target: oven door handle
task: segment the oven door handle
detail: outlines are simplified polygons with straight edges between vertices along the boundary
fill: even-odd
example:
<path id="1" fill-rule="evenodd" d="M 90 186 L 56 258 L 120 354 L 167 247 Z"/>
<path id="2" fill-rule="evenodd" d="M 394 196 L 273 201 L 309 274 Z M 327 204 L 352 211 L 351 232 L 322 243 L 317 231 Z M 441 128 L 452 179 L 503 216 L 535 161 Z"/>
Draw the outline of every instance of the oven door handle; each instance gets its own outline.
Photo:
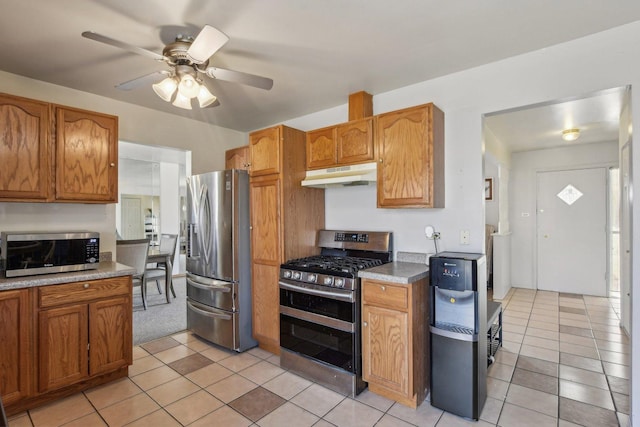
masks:
<path id="1" fill-rule="evenodd" d="M 355 332 L 355 324 L 348 322 L 317 314 L 280 305 L 280 314 L 283 315 L 328 327 L 346 332 L 353 333 Z"/>
<path id="2" fill-rule="evenodd" d="M 354 292 L 348 292 L 348 294 L 343 294 L 336 292 L 326 291 L 314 288 L 306 287 L 293 284 L 280 280 L 279 283 L 280 288 L 293 291 L 315 296 L 325 297 L 331 299 L 352 303 L 354 302 Z"/>

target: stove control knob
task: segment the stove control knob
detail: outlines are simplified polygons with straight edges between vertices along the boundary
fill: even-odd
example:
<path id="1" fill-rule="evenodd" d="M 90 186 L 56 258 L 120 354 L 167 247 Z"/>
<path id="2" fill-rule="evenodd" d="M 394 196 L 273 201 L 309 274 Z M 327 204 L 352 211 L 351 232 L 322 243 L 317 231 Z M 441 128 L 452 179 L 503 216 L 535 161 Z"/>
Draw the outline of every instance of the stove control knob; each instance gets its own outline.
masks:
<path id="1" fill-rule="evenodd" d="M 343 288 L 344 286 L 344 279 L 340 278 L 336 278 L 335 281 L 335 287 Z"/>
<path id="2" fill-rule="evenodd" d="M 317 275 L 315 274 L 308 274 L 307 279 L 308 283 L 309 282 L 315 283 L 317 279 Z"/>
<path id="3" fill-rule="evenodd" d="M 331 286 L 333 283 L 333 278 L 331 277 L 325 277 L 324 280 L 324 285 Z"/>
<path id="4" fill-rule="evenodd" d="M 291 278 L 292 274 L 292 272 L 288 270 L 285 270 L 283 273 L 283 277 L 286 278 Z"/>
<path id="5" fill-rule="evenodd" d="M 294 272 L 293 275 L 293 279 L 300 280 L 301 278 L 301 273 L 299 272 Z"/>

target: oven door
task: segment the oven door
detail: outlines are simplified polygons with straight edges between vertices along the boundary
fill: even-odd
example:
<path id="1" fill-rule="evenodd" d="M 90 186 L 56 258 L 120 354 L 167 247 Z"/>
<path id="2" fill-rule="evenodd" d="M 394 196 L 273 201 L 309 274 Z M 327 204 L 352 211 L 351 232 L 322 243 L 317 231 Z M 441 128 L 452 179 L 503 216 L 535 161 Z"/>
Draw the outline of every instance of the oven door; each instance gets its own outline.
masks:
<path id="1" fill-rule="evenodd" d="M 346 291 L 339 289 L 328 291 L 318 290 L 316 285 L 309 288 L 304 284 L 295 284 L 285 281 L 280 281 L 280 346 L 288 350 L 342 369 L 352 373 L 359 373 L 360 369 L 358 361 L 360 356 L 359 344 L 360 338 L 357 319 L 359 311 L 351 291 Z"/>

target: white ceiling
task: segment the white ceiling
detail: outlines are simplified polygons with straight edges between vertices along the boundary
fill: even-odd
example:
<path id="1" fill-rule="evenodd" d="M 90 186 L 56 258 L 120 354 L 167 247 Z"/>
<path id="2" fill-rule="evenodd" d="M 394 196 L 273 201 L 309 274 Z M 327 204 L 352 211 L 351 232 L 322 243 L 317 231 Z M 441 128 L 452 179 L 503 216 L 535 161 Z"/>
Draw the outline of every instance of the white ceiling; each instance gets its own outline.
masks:
<path id="1" fill-rule="evenodd" d="M 597 0 L 495 0 L 469 1 L 403 0 L 397 3 L 386 0 L 178 0 L 3 0 L 0 16 L 0 36 L 4 41 L 0 50 L 0 70 L 188 117 L 240 131 L 248 131 L 346 103 L 349 94 L 363 89 L 374 95 L 436 77 L 563 42 L 640 19 L 640 1 L 618 0 L 614 3 Z M 161 54 L 164 41 L 186 27 L 196 31 L 206 23 L 228 34 L 230 41 L 209 60 L 211 65 L 273 78 L 275 86 L 269 91 L 217 80 L 211 85 L 222 104 L 214 108 L 181 110 L 159 99 L 148 86 L 129 91 L 116 90 L 115 85 L 164 68 L 162 63 L 81 37 L 81 31 L 90 30 Z"/>

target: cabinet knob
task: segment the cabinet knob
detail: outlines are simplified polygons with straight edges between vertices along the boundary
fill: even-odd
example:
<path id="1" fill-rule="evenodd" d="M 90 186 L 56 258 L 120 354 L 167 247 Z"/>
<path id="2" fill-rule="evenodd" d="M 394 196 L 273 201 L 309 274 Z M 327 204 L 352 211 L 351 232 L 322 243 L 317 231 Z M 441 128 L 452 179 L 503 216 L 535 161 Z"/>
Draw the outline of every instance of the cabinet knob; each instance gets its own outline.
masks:
<path id="1" fill-rule="evenodd" d="M 381 290 L 384 291 L 386 291 L 386 287 L 385 286 L 381 286 Z"/>
<path id="2" fill-rule="evenodd" d="M 368 326 L 368 323 L 365 321 L 363 321 L 363 326 L 366 327 Z"/>
<path id="3" fill-rule="evenodd" d="M 379 160 L 380 163 L 383 163 L 383 159 L 381 157 Z"/>
<path id="4" fill-rule="evenodd" d="M 84 289 L 88 289 L 90 286 L 90 284 L 89 283 L 85 283 L 83 286 Z"/>
<path id="5" fill-rule="evenodd" d="M 115 163 L 111 162 L 113 163 L 110 163 L 110 167 L 115 167 Z"/>

